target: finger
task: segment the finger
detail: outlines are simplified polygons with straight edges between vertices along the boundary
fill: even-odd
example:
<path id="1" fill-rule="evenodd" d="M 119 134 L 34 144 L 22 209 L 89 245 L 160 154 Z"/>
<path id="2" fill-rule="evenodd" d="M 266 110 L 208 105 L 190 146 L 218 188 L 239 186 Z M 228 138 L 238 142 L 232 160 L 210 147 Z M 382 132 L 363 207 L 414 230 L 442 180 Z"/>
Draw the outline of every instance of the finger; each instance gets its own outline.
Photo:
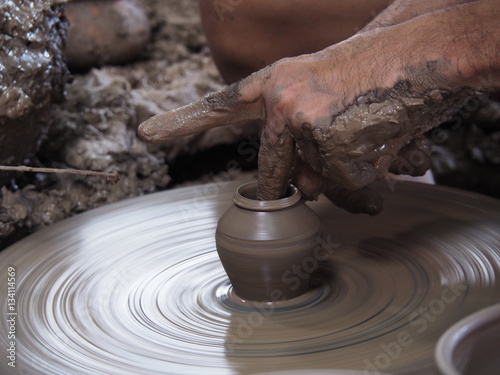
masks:
<path id="1" fill-rule="evenodd" d="M 324 191 L 325 185 L 324 179 L 321 174 L 316 172 L 303 161 L 299 158 L 297 158 L 294 169 L 292 180 L 293 184 L 298 188 L 301 193 L 303 199 L 310 200 L 316 200 L 320 194 Z"/>
<path id="2" fill-rule="evenodd" d="M 315 200 L 319 194 L 323 193 L 335 205 L 352 213 L 365 213 L 371 215 L 375 215 L 381 212 L 383 208 L 383 199 L 377 192 L 372 189 L 367 187 L 357 190 L 351 190 L 344 188 L 338 184 L 330 181 L 326 181 L 322 175 L 316 172 L 306 164 L 302 160 L 298 159 L 294 169 L 293 184 L 300 190 L 303 197 L 309 200 Z"/>
<path id="3" fill-rule="evenodd" d="M 332 184 L 325 190 L 324 195 L 337 206 L 346 210 L 352 213 L 365 213 L 371 216 L 375 215 L 381 212 L 383 208 L 383 198 L 374 190 L 368 187 L 364 187 L 358 190 L 352 190 L 346 189 L 337 184 Z"/>
<path id="4" fill-rule="evenodd" d="M 233 84 L 218 92 L 212 93 L 193 103 L 166 113 L 154 116 L 141 124 L 138 129 L 138 135 L 141 140 L 150 143 L 158 143 L 177 138 L 198 133 L 216 127 L 225 126 L 262 118 L 263 108 L 263 103 L 261 99 L 262 79 L 262 72 L 258 72 L 237 83 Z"/>
<path id="5" fill-rule="evenodd" d="M 295 157 L 295 143 L 289 129 L 283 125 L 272 123 L 267 123 L 262 132 L 258 161 L 258 186 L 257 197 L 261 200 L 272 200 L 281 198 L 285 196 L 288 188 Z M 272 121 L 278 121 L 276 118 Z"/>
<path id="6" fill-rule="evenodd" d="M 352 161 L 344 162 L 340 160 L 335 160 L 324 166 L 322 175 L 346 188 L 352 190 L 360 189 L 376 180 L 377 176 L 377 171 L 371 162 L 356 162 Z"/>
<path id="7" fill-rule="evenodd" d="M 426 137 L 421 137 L 416 139 L 408 145 L 401 149 L 398 154 L 398 157 L 391 166 L 389 170 L 392 173 L 401 175 L 422 176 L 431 168 L 431 152 L 432 144 Z"/>

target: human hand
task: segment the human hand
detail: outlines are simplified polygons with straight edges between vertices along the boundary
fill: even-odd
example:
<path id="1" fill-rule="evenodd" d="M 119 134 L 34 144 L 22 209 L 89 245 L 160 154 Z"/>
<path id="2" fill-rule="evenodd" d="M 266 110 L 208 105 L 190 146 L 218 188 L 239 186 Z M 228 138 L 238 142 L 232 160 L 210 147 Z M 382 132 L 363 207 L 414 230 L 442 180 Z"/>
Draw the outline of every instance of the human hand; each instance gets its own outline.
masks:
<path id="1" fill-rule="evenodd" d="M 375 213 L 381 210 L 381 198 L 365 187 L 375 180 L 384 178 L 389 170 L 397 169 L 402 157 L 418 149 L 428 156 L 429 143 L 423 141 L 422 134 L 446 120 L 474 90 L 474 85 L 466 88 L 467 77 L 460 83 L 455 79 L 465 71 L 454 65 L 454 55 L 442 56 L 435 53 L 446 46 L 449 41 L 443 38 L 442 44 L 429 51 L 425 50 L 424 42 L 429 33 L 440 34 L 439 22 L 430 22 L 429 17 L 422 16 L 414 21 L 386 28 L 367 31 L 336 45 L 314 54 L 284 59 L 219 92 L 211 94 L 192 104 L 147 120 L 139 127 L 139 137 L 148 142 L 161 142 L 216 127 L 256 120 L 263 121 L 259 159 L 259 198 L 268 200 L 282 197 L 291 178 L 306 198 L 313 199 L 324 191 L 332 201 L 344 206 L 348 199 L 348 210 Z M 422 32 L 412 44 L 421 47 L 408 51 L 409 36 L 423 29 L 429 30 L 422 40 Z M 413 170 L 422 173 L 427 167 L 423 163 Z"/>

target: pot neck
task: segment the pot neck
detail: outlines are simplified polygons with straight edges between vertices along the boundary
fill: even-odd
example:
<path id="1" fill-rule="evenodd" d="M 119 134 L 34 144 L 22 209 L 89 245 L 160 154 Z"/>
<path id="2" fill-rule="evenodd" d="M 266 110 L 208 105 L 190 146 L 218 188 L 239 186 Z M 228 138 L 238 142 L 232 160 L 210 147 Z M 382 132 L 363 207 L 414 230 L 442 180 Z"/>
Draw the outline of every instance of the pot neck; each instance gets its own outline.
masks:
<path id="1" fill-rule="evenodd" d="M 289 185 L 286 197 L 274 200 L 270 200 L 266 201 L 257 199 L 257 182 L 253 181 L 239 186 L 233 198 L 234 204 L 242 208 L 255 211 L 275 211 L 284 209 L 292 206 L 299 202 L 301 198 L 301 192 L 293 185 Z"/>

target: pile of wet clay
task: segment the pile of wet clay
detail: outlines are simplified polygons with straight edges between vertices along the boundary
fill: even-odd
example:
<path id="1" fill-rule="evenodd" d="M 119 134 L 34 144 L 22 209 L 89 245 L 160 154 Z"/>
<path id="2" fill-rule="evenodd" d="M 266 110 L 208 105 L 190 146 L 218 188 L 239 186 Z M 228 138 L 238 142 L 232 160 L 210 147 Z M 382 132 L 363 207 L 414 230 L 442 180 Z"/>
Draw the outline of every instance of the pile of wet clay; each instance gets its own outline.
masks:
<path id="1" fill-rule="evenodd" d="M 72 74 L 72 82 L 66 84 L 64 101 L 52 106 L 50 120 L 37 154 L 29 161 L 30 166 L 39 167 L 86 169 L 106 172 L 117 171 L 120 175 L 119 183 L 111 186 L 103 178 L 66 175 L 34 174 L 11 174 L 0 191 L 0 250 L 34 231 L 81 212 L 127 198 L 162 190 L 173 183 L 169 174 L 169 165 L 175 164 L 176 174 L 181 175 L 183 169 L 191 169 L 193 164 L 186 160 L 217 146 L 239 142 L 254 133 L 254 129 L 234 128 L 215 129 L 199 136 L 189 137 L 160 146 L 143 144 L 136 136 L 137 125 L 151 116 L 186 104 L 224 86 L 208 52 L 202 30 L 196 0 L 174 0 L 166 2 L 161 0 L 146 0 L 142 2 L 150 24 L 151 36 L 143 54 L 136 62 L 121 66 L 106 66 L 92 69 L 84 73 Z M 224 180 L 237 178 L 238 173 L 225 173 Z M 217 179 L 213 173 L 198 181 Z M 59 66 L 61 76 L 66 70 L 65 66 Z M 212 168 L 204 157 L 205 168 Z M 183 163 L 174 163 L 178 158 Z"/>
<path id="2" fill-rule="evenodd" d="M 63 97 L 64 86 L 70 76 L 64 61 L 63 51 L 68 25 L 63 13 L 65 0 L 49 0 L 35 1 L 5 0 L 0 3 L 0 43 L 1 47 L 0 66 L 0 164 L 16 164 L 34 155 L 39 145 L 41 137 L 46 130 L 50 120 L 52 103 L 60 102 Z M 0 174 L 0 184 L 5 183 L 8 177 Z"/>

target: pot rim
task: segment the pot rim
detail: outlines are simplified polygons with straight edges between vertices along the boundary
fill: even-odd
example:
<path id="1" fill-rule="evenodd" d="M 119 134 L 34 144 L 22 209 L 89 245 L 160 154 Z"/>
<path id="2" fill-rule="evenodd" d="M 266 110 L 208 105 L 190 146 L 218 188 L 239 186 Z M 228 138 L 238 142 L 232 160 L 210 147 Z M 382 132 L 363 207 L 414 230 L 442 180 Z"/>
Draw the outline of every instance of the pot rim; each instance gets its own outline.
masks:
<path id="1" fill-rule="evenodd" d="M 287 195 L 286 197 L 274 200 L 265 201 L 256 199 L 257 185 L 257 180 L 240 185 L 237 189 L 234 195 L 233 200 L 234 204 L 242 208 L 255 211 L 275 211 L 284 209 L 292 206 L 299 202 L 301 198 L 301 194 L 298 188 L 291 184 L 289 185 Z"/>
<path id="2" fill-rule="evenodd" d="M 441 374 L 452 375 L 460 375 L 461 373 L 457 367 L 454 358 L 454 353 L 458 346 L 466 340 L 470 336 L 491 324 L 498 323 L 500 315 L 500 303 L 487 307 L 469 315 L 451 326 L 439 339 L 434 352 L 434 357 L 437 368 Z"/>

